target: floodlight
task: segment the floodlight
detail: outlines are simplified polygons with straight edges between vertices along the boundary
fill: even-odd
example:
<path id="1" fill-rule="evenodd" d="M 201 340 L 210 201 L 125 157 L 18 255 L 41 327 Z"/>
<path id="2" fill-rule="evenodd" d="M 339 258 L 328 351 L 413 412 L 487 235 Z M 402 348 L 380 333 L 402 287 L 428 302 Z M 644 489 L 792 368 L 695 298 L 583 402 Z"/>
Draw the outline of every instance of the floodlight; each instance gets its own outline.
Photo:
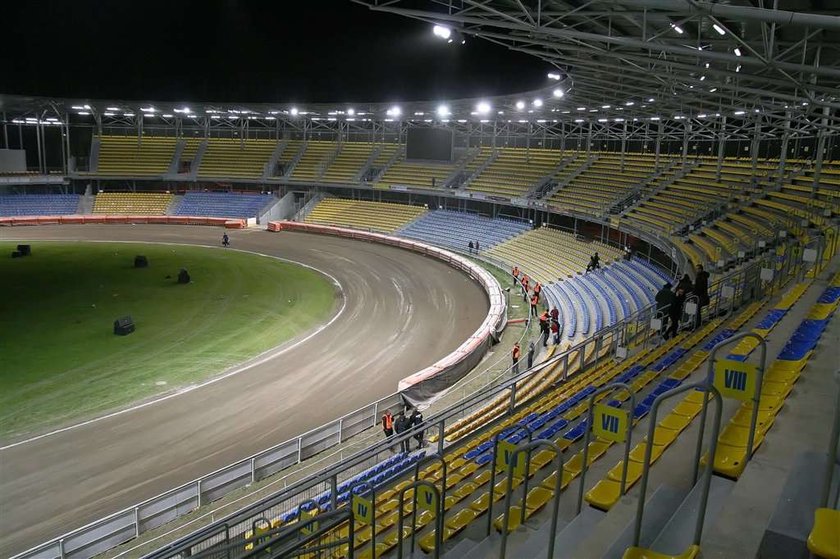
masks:
<path id="1" fill-rule="evenodd" d="M 742 65 L 738 65 L 735 70 L 736 73 L 740 72 L 741 66 Z"/>
<path id="2" fill-rule="evenodd" d="M 598 122 L 606 122 L 609 120 L 606 118 L 600 118 L 599 117 Z"/>
<path id="3" fill-rule="evenodd" d="M 451 29 L 447 27 L 439 25 L 435 25 L 433 28 L 433 34 L 438 37 L 444 39 L 449 39 L 451 36 Z"/>
<path id="4" fill-rule="evenodd" d="M 547 76 L 550 80 L 551 79 L 559 81 L 561 78 L 560 74 L 556 73 L 548 73 Z"/>
<path id="5" fill-rule="evenodd" d="M 476 109 L 479 114 L 487 114 L 491 111 L 491 107 L 489 103 L 485 101 L 484 101 L 477 103 Z"/>
<path id="6" fill-rule="evenodd" d="M 708 115 L 704 113 L 702 114 L 698 114 L 697 117 L 700 118 L 706 118 L 707 116 Z"/>
<path id="7" fill-rule="evenodd" d="M 104 116 L 113 116 L 116 114 L 112 112 L 106 112 L 105 111 Z"/>
<path id="8" fill-rule="evenodd" d="M 679 34 L 683 34 L 684 32 L 682 28 L 675 24 L 671 24 L 671 26 L 674 30 L 676 32 Z"/>
<path id="9" fill-rule="evenodd" d="M 401 115 L 401 111 L 400 107 L 395 105 L 386 111 L 387 115 L 392 117 Z"/>
<path id="10" fill-rule="evenodd" d="M 448 106 L 444 104 L 442 104 L 437 107 L 437 115 L 440 117 L 445 117 L 450 115 L 450 110 Z"/>
<path id="11" fill-rule="evenodd" d="M 741 56 L 742 54 L 739 48 L 736 47 L 733 52 L 737 56 Z"/>
<path id="12" fill-rule="evenodd" d="M 733 112 L 735 113 L 733 114 L 739 116 L 745 114 L 745 111 L 741 110 Z"/>
<path id="13" fill-rule="evenodd" d="M 717 90 L 716 86 L 715 88 L 712 88 L 708 91 L 711 93 L 713 93 L 717 91 Z"/>
<path id="14" fill-rule="evenodd" d="M 625 103 L 625 106 L 633 106 L 634 104 L 634 102 L 633 101 L 629 101 Z"/>
<path id="15" fill-rule="evenodd" d="M 145 108 L 140 107 L 142 108 L 140 110 L 145 113 L 153 113 L 157 110 L 153 107 L 149 107 Z"/>
<path id="16" fill-rule="evenodd" d="M 564 95 L 564 93 L 562 89 L 558 88 L 553 90 L 553 96 L 557 98 L 562 98 Z"/>
<path id="17" fill-rule="evenodd" d="M 536 107 L 542 107 L 543 103 L 542 99 L 538 98 L 536 98 L 535 100 L 534 98 L 533 105 Z"/>
<path id="18" fill-rule="evenodd" d="M 355 114 L 355 110 L 352 108 L 348 108 L 346 112 L 348 116 L 354 116 Z"/>
<path id="19" fill-rule="evenodd" d="M 107 107 L 106 110 L 109 111 L 119 111 L 120 109 L 116 107 Z"/>
<path id="20" fill-rule="evenodd" d="M 165 118 L 171 118 L 174 116 L 171 114 L 163 114 L 162 116 Z"/>
<path id="21" fill-rule="evenodd" d="M 649 98 L 648 101 L 650 103 L 652 103 L 656 100 L 653 98 Z"/>
<path id="22" fill-rule="evenodd" d="M 296 107 L 292 107 L 289 112 L 293 116 L 297 116 L 298 114 L 298 110 Z"/>
<path id="23" fill-rule="evenodd" d="M 609 105 L 604 105 L 600 107 L 603 109 L 608 109 L 612 107 Z"/>
<path id="24" fill-rule="evenodd" d="M 521 100 L 518 100 L 515 105 L 516 109 L 521 110 L 523 110 L 525 107 L 525 102 Z"/>
<path id="25" fill-rule="evenodd" d="M 713 24 L 713 29 L 720 35 L 725 35 L 725 30 L 717 24 Z"/>
<path id="26" fill-rule="evenodd" d="M 83 110 L 84 108 L 83 106 L 75 105 L 71 107 L 74 110 Z"/>
<path id="27" fill-rule="evenodd" d="M 700 81 L 704 81 L 706 78 L 706 76 L 704 75 L 700 77 Z"/>

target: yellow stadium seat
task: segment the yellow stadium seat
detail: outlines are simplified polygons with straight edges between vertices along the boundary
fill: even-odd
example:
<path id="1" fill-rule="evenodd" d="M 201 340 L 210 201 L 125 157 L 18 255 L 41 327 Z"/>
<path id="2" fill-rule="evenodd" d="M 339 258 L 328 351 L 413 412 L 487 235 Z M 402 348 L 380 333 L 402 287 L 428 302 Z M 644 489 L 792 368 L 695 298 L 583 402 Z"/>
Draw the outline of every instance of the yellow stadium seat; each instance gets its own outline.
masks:
<path id="1" fill-rule="evenodd" d="M 815 510 L 814 519 L 814 525 L 807 539 L 807 547 L 812 554 L 823 559 L 840 559 L 840 511 L 826 508 L 819 508 Z"/>
<path id="2" fill-rule="evenodd" d="M 585 499 L 589 504 L 598 509 L 607 511 L 621 498 L 620 489 L 620 482 L 609 479 L 602 479 L 597 482 L 595 486 L 585 494 Z"/>
<path id="3" fill-rule="evenodd" d="M 684 553 L 677 555 L 665 554 L 644 548 L 638 547 L 631 547 L 626 550 L 623 556 L 623 559 L 694 559 L 700 555 L 700 547 L 696 545 L 691 545 Z"/>
<path id="4" fill-rule="evenodd" d="M 668 430 L 678 433 L 682 432 L 691 422 L 692 418 L 687 416 L 672 412 L 665 416 L 658 424 L 660 426 Z"/>

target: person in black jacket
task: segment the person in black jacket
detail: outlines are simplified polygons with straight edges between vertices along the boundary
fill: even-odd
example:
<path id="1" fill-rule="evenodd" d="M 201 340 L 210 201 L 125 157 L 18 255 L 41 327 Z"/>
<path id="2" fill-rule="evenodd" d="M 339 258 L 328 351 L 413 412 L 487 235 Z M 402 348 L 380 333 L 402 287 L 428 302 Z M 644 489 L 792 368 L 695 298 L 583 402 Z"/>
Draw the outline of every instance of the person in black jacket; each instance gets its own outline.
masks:
<path id="1" fill-rule="evenodd" d="M 397 417 L 395 424 L 395 431 L 397 435 L 399 435 L 407 431 L 411 428 L 411 421 L 407 418 L 406 418 L 404 413 L 400 412 Z M 409 440 L 407 439 L 400 442 L 402 452 L 409 452 Z"/>
<path id="2" fill-rule="evenodd" d="M 656 312 L 655 317 L 662 320 L 660 335 L 663 335 L 666 331 L 670 314 L 670 310 L 671 306 L 674 301 L 674 295 L 671 289 L 671 284 L 666 282 L 655 296 L 656 308 Z"/>
<path id="3" fill-rule="evenodd" d="M 422 414 L 419 410 L 415 409 L 411 417 L 411 427 L 415 428 L 420 427 L 423 423 L 423 418 Z M 414 436 L 418 443 L 418 450 L 422 448 L 424 444 L 424 430 L 419 430 Z"/>
<path id="4" fill-rule="evenodd" d="M 702 265 L 698 265 L 696 271 L 694 286 L 694 292 L 698 298 L 698 306 L 697 313 L 695 317 L 695 322 L 694 329 L 699 328 L 702 322 L 702 308 L 710 304 L 710 300 L 708 290 L 709 273 L 704 270 Z"/>
<path id="5" fill-rule="evenodd" d="M 677 335 L 681 318 L 682 318 L 683 306 L 685 299 L 685 293 L 679 286 L 673 296 L 672 301 L 670 305 L 668 313 L 670 322 L 669 328 L 665 335 L 666 340 L 674 337 Z"/>

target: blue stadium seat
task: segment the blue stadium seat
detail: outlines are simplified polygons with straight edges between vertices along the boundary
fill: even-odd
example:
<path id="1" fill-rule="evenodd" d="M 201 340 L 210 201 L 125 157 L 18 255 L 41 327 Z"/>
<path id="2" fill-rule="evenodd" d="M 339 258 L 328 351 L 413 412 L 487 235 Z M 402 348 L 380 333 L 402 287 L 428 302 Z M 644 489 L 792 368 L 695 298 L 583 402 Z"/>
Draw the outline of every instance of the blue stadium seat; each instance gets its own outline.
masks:
<path id="1" fill-rule="evenodd" d="M 220 192 L 186 192 L 175 211 L 173 215 L 187 216 L 223 217 L 234 218 L 251 218 L 256 217 L 260 210 L 276 198 L 269 195 Z"/>

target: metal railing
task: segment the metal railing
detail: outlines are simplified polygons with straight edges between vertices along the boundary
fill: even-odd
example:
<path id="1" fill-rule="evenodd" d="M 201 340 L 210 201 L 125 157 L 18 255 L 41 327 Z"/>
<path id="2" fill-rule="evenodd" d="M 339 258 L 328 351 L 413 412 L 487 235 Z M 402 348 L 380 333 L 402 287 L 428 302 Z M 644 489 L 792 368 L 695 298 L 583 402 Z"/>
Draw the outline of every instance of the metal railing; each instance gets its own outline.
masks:
<path id="1" fill-rule="evenodd" d="M 422 429 L 436 437 L 438 454 L 455 451 L 473 438 L 489 431 L 498 423 L 532 401 L 534 397 L 516 389 L 534 375 L 551 367 L 559 367 L 560 376 L 565 380 L 611 356 L 619 342 L 631 339 L 640 345 L 648 345 L 655 334 L 650 327 L 653 305 L 627 320 L 615 325 L 543 363 L 497 385 L 483 389 L 427 419 Z M 180 557 L 197 549 L 208 539 L 223 533 L 227 542 L 241 537 L 256 517 L 274 517 L 294 509 L 307 499 L 350 478 L 365 467 L 370 467 L 391 454 L 390 447 L 415 436 L 417 428 L 387 441 L 382 441 L 326 469 L 282 490 L 270 497 L 232 514 L 150 555 L 156 559 Z M 732 311 L 742 304 L 763 297 L 771 287 L 760 278 L 759 268 L 770 265 L 770 260 L 752 263 L 744 270 L 727 275 L 712 286 L 710 305 L 706 308 L 711 316 Z M 509 401 L 505 411 L 491 422 L 478 427 L 456 440 L 446 441 L 447 428 L 457 421 L 484 407 L 499 397 Z M 799 267 L 782 262 L 781 270 L 785 270 L 786 274 L 779 273 L 775 279 L 780 285 L 788 276 L 795 277 L 799 272 Z M 240 557 L 240 553 L 234 553 L 229 557 Z M 786 261 L 793 256 L 789 250 Z"/>

